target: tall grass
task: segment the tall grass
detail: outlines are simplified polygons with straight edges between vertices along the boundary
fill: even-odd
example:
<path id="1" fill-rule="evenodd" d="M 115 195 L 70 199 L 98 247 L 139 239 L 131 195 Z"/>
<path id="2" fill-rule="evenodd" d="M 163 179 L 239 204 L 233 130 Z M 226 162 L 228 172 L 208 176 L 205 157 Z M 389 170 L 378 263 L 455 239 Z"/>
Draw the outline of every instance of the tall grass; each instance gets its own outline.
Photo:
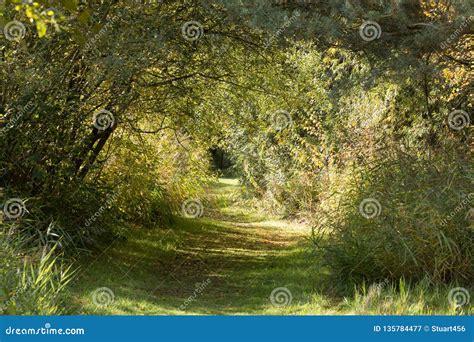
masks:
<path id="1" fill-rule="evenodd" d="M 8 236 L 3 231 L 0 235 L 1 246 L 0 257 L 0 313 L 12 315 L 48 315 L 61 314 L 63 310 L 63 291 L 66 285 L 71 281 L 73 273 L 70 266 L 65 266 L 60 255 L 57 250 L 58 244 L 51 248 L 33 249 L 26 244 L 23 238 L 16 236 Z"/>
<path id="2" fill-rule="evenodd" d="M 393 280 L 404 278 L 408 280 L 421 280 L 427 278 L 434 283 L 449 283 L 455 281 L 468 285 L 474 280 L 474 232 L 471 219 L 468 215 L 469 208 L 467 199 L 471 197 L 472 174 L 465 169 L 466 159 L 462 156 L 452 154 L 416 154 L 394 148 L 383 151 L 363 165 L 354 165 L 335 175 L 327 182 L 327 189 L 321 196 L 321 203 L 314 221 L 314 243 L 324 254 L 324 261 L 340 281 L 376 281 L 387 278 Z M 364 211 L 363 206 L 364 201 L 372 202 L 373 213 Z"/>
<path id="3" fill-rule="evenodd" d="M 433 285 L 426 279 L 412 284 L 402 278 L 397 282 L 382 281 L 368 285 L 365 283 L 355 288 L 353 297 L 347 298 L 339 305 L 339 309 L 355 314 L 366 315 L 431 315 L 435 314 L 454 315 L 462 314 L 469 315 L 474 313 L 474 307 L 471 305 L 457 305 L 453 302 L 449 300 L 451 287 L 444 285 Z"/>

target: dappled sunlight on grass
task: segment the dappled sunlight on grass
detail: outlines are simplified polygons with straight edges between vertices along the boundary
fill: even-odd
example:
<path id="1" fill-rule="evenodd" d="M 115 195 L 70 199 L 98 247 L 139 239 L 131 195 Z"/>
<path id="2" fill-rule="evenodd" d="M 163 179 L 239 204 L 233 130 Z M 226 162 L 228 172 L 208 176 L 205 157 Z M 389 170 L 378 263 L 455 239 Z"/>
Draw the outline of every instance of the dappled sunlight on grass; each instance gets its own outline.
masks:
<path id="1" fill-rule="evenodd" d="M 169 229 L 134 229 L 126 243 L 115 247 L 91 266 L 87 259 L 82 262 L 83 272 L 73 290 L 73 299 L 81 313 L 120 314 L 178 314 L 258 313 L 271 312 L 280 313 L 287 310 L 272 307 L 269 298 L 271 292 L 275 287 L 284 286 L 291 288 L 297 293 L 310 293 L 312 273 L 307 271 L 311 266 L 311 259 L 306 255 L 308 250 L 301 241 L 307 231 L 300 228 L 290 229 L 289 223 L 275 220 L 267 220 L 263 217 L 255 222 L 237 207 L 234 211 L 235 215 L 225 216 L 227 220 L 220 220 L 214 216 L 197 219 L 177 218 L 174 226 Z M 90 297 L 94 289 L 104 286 L 114 290 L 115 298 L 111 305 L 103 308 L 96 308 Z M 211 196 L 231 196 L 238 186 L 234 180 L 223 180 Z M 210 279 L 210 285 L 183 310 L 178 309 L 187 298 L 193 294 L 196 283 Z M 245 218 L 241 221 L 234 221 L 237 216 Z M 288 308 L 291 312 L 297 308 Z"/>
<path id="2" fill-rule="evenodd" d="M 213 212 L 209 216 L 197 219 L 177 218 L 173 227 L 150 229 L 132 229 L 126 242 L 116 245 L 98 258 L 94 256 L 81 260 L 82 270 L 71 291 L 71 313 L 80 314 L 168 315 L 223 314 L 320 314 L 425 313 L 444 312 L 448 309 L 428 310 L 422 299 L 401 297 L 394 288 L 383 289 L 391 293 L 385 297 L 380 294 L 376 301 L 371 294 L 361 293 L 352 298 L 341 298 L 336 295 L 335 284 L 323 284 L 321 277 L 324 271 L 316 268 L 316 257 L 308 244 L 309 227 L 267 217 L 253 222 L 238 206 L 232 210 L 242 216 L 244 220 L 237 220 L 235 215 L 228 216 L 221 210 L 218 216 Z M 93 291 L 101 287 L 107 287 L 114 292 L 114 301 L 105 307 L 97 306 L 92 299 Z M 291 294 L 291 300 L 282 307 L 273 306 L 270 297 L 272 290 L 284 286 Z M 218 189 L 223 193 L 213 192 L 210 196 L 232 196 L 238 185 L 226 180 Z M 196 291 L 204 282 L 209 282 L 201 291 Z M 436 295 L 438 300 L 446 293 Z"/>

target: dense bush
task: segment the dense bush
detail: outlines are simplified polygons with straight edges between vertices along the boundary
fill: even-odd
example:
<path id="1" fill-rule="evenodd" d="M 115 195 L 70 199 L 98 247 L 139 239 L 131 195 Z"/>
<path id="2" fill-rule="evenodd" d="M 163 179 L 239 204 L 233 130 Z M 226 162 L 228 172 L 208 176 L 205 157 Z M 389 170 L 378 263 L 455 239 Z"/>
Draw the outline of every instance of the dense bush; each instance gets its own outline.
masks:
<path id="1" fill-rule="evenodd" d="M 202 195 L 203 187 L 211 177 L 209 165 L 209 156 L 205 148 L 193 141 L 186 141 L 184 148 L 176 139 L 173 134 L 164 134 L 160 136 L 149 135 L 145 137 L 129 136 L 124 137 L 114 142 L 115 149 L 114 156 L 104 162 L 104 169 L 100 177 L 114 189 L 110 197 L 114 199 L 114 205 L 117 209 L 124 223 L 135 223 L 152 227 L 168 224 L 172 221 L 173 215 L 180 214 L 181 204 L 189 198 L 198 198 Z"/>
<path id="2" fill-rule="evenodd" d="M 451 148 L 448 155 L 442 151 L 414 151 L 392 146 L 379 150 L 373 158 L 367 158 L 364 164 L 350 166 L 341 173 L 336 173 L 325 185 L 326 190 L 321 194 L 321 201 L 315 217 L 315 241 L 317 246 L 324 249 L 324 261 L 337 277 L 355 280 L 397 279 L 401 278 L 419 280 L 426 277 L 434 282 L 449 282 L 455 280 L 469 284 L 474 278 L 474 233 L 471 220 L 468 215 L 469 203 L 472 198 L 471 188 L 472 176 L 466 169 L 467 161 L 463 150 L 456 155 Z"/>

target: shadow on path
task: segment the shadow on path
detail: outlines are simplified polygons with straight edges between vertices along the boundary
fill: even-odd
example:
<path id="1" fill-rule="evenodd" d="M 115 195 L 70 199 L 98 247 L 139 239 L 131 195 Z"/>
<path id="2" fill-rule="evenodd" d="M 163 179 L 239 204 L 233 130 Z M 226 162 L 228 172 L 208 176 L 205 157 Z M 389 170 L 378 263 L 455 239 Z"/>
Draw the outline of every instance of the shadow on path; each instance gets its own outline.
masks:
<path id="1" fill-rule="evenodd" d="M 81 261 L 82 270 L 72 289 L 73 313 L 80 314 L 137 314 L 141 315 L 172 314 L 282 314 L 299 313 L 299 307 L 309 302 L 314 291 L 314 269 L 310 271 L 313 263 L 305 238 L 309 228 L 277 220 L 271 221 L 261 217 L 253 218 L 240 212 L 238 208 L 229 207 L 212 218 L 188 219 L 178 218 L 173 227 L 153 230 L 133 229 L 127 242 L 113 246 L 95 261 L 90 259 Z M 104 306 L 96 305 L 92 299 L 93 290 L 107 286 L 113 293 L 113 301 Z M 270 300 L 270 294 L 277 287 L 286 287 L 289 291 L 283 301 L 288 304 L 283 307 L 275 307 Z M 237 186 L 220 184 L 213 196 L 230 196 Z"/>

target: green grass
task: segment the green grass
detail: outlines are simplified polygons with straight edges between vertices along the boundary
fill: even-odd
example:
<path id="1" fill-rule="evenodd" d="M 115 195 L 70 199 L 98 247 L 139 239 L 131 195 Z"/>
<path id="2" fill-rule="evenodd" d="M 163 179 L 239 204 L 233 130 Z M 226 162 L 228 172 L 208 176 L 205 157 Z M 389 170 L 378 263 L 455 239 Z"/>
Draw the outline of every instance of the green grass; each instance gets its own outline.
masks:
<path id="1" fill-rule="evenodd" d="M 208 190 L 209 197 L 205 204 L 204 217 L 197 219 L 178 218 L 172 227 L 149 229 L 137 227 L 130 228 L 127 240 L 116 242 L 79 261 L 80 266 L 79 273 L 69 291 L 70 314 L 161 315 L 189 314 L 193 315 L 212 314 L 422 314 L 436 313 L 441 314 L 455 313 L 454 308 L 450 308 L 447 299 L 447 289 L 437 291 L 425 289 L 424 285 L 406 289 L 401 293 L 397 288 L 386 285 L 378 291 L 362 289 L 350 298 L 339 298 L 323 280 L 323 271 L 316 268 L 316 255 L 311 251 L 307 238 L 310 228 L 304 226 L 260 215 L 239 200 L 239 184 L 233 180 L 222 180 Z M 284 307 L 273 306 L 270 300 L 271 292 L 277 287 L 285 287 L 291 292 L 292 302 Z M 94 291 L 102 287 L 108 287 L 114 293 L 114 300 L 108 306 L 97 306 L 92 299 Z M 199 291 L 195 290 L 205 282 L 209 282 Z"/>

